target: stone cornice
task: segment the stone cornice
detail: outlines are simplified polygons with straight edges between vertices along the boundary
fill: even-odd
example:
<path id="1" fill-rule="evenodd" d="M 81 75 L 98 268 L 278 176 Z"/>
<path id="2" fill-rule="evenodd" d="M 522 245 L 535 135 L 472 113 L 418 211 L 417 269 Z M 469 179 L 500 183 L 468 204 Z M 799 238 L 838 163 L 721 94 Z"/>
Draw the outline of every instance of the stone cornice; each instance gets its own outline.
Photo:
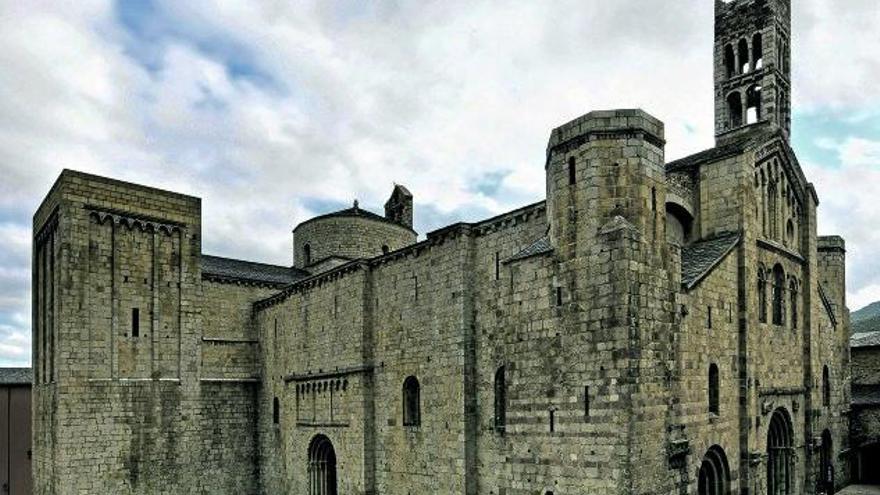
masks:
<path id="1" fill-rule="evenodd" d="M 96 220 L 99 224 L 103 224 L 110 220 L 114 225 L 124 225 L 130 229 L 137 228 L 145 232 L 161 232 L 171 236 L 174 232 L 179 232 L 186 228 L 186 224 L 174 221 L 110 208 L 106 208 L 88 204 L 83 207 L 90 211 L 89 215 Z"/>

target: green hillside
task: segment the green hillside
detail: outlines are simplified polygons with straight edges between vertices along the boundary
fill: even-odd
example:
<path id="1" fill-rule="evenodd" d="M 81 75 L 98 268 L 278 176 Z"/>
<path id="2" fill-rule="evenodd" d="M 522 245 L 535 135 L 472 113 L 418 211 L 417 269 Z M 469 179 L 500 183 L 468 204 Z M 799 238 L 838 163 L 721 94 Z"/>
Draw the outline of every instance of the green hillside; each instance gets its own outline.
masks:
<path id="1" fill-rule="evenodd" d="M 851 313 L 851 333 L 860 333 L 880 330 L 880 300 Z"/>
<path id="2" fill-rule="evenodd" d="M 854 322 L 862 320 L 867 320 L 871 318 L 880 316 L 880 301 L 876 301 L 858 310 L 851 313 L 851 320 Z"/>

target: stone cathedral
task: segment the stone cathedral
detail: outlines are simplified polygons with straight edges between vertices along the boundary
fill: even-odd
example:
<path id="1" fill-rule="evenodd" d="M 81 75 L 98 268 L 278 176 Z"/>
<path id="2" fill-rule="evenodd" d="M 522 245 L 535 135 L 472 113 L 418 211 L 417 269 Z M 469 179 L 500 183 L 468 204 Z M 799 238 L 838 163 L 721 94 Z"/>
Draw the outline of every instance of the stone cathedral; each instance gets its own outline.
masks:
<path id="1" fill-rule="evenodd" d="M 664 160 L 664 123 L 641 110 L 593 111 L 551 131 L 546 154 L 546 199 L 480 222 L 452 224 L 419 238 L 413 228 L 413 193 L 396 185 L 381 215 L 358 204 L 296 225 L 290 268 L 203 254 L 199 198 L 68 170 L 63 171 L 34 216 L 33 273 L 34 451 L 35 491 L 39 494 L 192 494 L 773 495 L 821 494 L 848 482 L 849 320 L 845 297 L 845 244 L 839 236 L 817 236 L 818 192 L 804 175 L 790 141 L 791 61 L 790 0 L 718 0 L 715 9 L 714 71 L 716 146 L 677 161 Z"/>

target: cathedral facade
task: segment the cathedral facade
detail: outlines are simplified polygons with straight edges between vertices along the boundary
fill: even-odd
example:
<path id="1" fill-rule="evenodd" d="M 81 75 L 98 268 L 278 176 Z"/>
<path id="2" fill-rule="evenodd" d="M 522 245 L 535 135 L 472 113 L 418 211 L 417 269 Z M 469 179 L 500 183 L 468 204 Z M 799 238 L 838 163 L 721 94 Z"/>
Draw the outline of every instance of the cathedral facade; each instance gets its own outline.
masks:
<path id="1" fill-rule="evenodd" d="M 413 228 L 413 194 L 396 185 L 381 215 L 357 205 L 305 221 L 294 228 L 293 267 L 277 266 L 205 255 L 201 250 L 201 203 L 195 197 L 65 170 L 34 216 L 33 285 L 34 356 L 34 464 L 36 493 L 178 494 L 183 493 L 264 494 L 708 495 L 795 495 L 831 492 L 848 481 L 849 319 L 845 296 L 845 246 L 842 238 L 817 236 L 818 193 L 804 175 L 790 142 L 790 0 L 716 2 L 715 57 L 716 147 L 667 163 L 663 123 L 641 110 L 594 111 L 552 130 L 546 151 L 546 200 L 482 221 L 449 225 L 419 239 Z"/>

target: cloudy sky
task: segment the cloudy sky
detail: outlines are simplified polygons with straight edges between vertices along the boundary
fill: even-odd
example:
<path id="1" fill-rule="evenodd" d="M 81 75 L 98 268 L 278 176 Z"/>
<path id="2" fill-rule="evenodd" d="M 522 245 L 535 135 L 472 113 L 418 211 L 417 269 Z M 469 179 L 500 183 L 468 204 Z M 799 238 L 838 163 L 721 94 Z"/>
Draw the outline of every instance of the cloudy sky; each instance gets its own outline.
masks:
<path id="1" fill-rule="evenodd" d="M 290 265 L 290 230 L 299 220 L 359 201 L 377 211 L 396 181 L 407 185 L 415 194 L 417 230 L 424 232 L 456 220 L 474 220 L 543 198 L 543 155 L 550 129 L 594 108 L 642 107 L 667 123 L 667 158 L 676 158 L 712 146 L 712 0 L 396 1 L 313 1 L 255 0 L 31 1 L 0 2 L 0 238 L 0 365 L 27 365 L 30 360 L 30 216 L 63 167 L 72 168 L 180 191 L 203 198 L 205 252 Z M 820 233 L 842 233 L 848 241 L 850 307 L 857 308 L 880 297 L 880 257 L 871 254 L 880 241 L 880 52 L 877 39 L 880 15 L 876 0 L 794 0 L 794 142 L 807 175 L 820 194 Z"/>

